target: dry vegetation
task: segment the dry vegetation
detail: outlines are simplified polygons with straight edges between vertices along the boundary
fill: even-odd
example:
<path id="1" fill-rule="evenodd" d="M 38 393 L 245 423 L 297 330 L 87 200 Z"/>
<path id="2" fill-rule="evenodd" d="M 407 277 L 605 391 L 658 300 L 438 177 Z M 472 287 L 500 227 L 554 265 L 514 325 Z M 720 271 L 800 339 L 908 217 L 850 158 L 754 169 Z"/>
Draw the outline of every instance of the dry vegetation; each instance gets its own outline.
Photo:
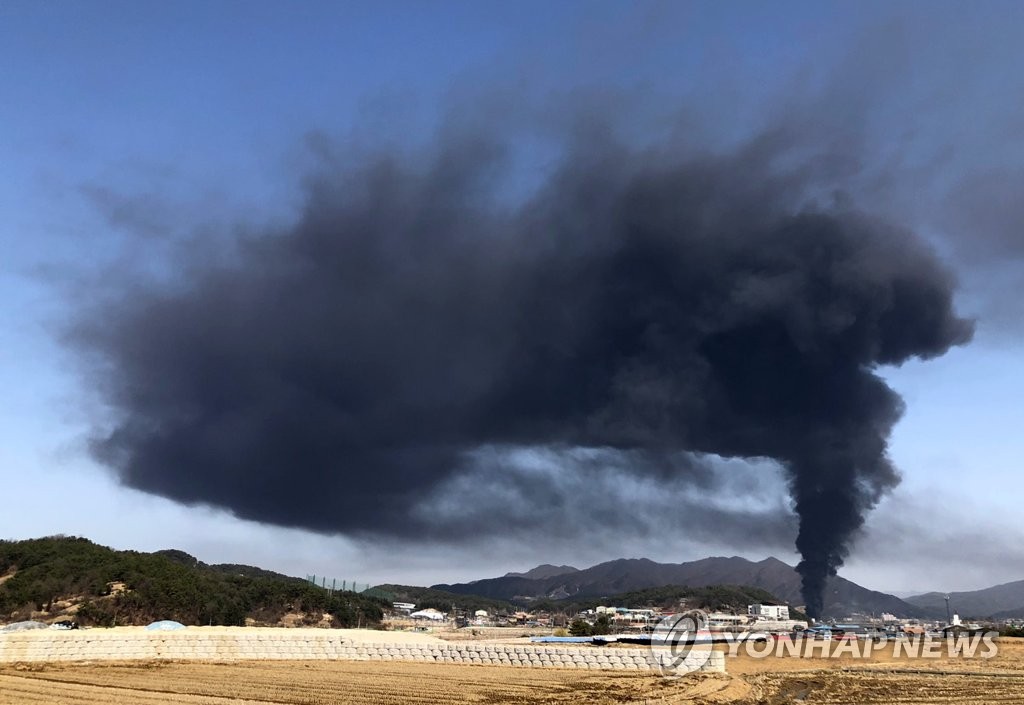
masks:
<path id="1" fill-rule="evenodd" d="M 273 662 L 234 664 L 153 663 L 105 665 L 27 665 L 0 667 L 0 705 L 41 703 L 86 705 L 122 703 L 208 705 L 226 705 L 230 703 L 394 705 L 410 703 L 505 703 L 540 704 L 571 703 L 639 703 L 777 705 L 785 703 L 881 705 L 885 703 L 945 704 L 962 703 L 1024 703 L 1024 642 L 1002 642 L 999 656 L 989 660 L 895 660 L 883 652 L 870 661 L 785 658 L 753 659 L 742 656 L 728 661 L 729 674 L 666 679 L 651 675 L 548 669 L 523 669 L 462 665 L 387 662 Z"/>

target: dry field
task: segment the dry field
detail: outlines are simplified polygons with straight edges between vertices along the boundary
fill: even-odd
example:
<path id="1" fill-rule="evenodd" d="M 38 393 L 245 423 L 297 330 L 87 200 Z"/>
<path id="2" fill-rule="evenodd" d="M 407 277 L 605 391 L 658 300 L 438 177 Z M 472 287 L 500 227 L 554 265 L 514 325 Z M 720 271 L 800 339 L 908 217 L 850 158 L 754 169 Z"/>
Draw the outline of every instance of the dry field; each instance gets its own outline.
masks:
<path id="1" fill-rule="evenodd" d="M 81 664 L 75 665 L 40 664 L 0 667 L 0 705 L 60 704 L 233 705 L 248 703 L 264 705 L 350 703 L 358 705 L 473 703 L 553 704 L 558 703 L 638 703 L 780 705 L 784 703 L 880 705 L 884 703 L 945 704 L 1024 703 L 1024 642 L 1002 641 L 996 659 L 893 659 L 891 652 L 879 651 L 871 660 L 780 658 L 755 659 L 742 655 L 727 660 L 727 675 L 709 674 L 671 679 L 645 674 L 548 669 L 513 669 L 485 666 L 387 662 L 302 662 Z"/>

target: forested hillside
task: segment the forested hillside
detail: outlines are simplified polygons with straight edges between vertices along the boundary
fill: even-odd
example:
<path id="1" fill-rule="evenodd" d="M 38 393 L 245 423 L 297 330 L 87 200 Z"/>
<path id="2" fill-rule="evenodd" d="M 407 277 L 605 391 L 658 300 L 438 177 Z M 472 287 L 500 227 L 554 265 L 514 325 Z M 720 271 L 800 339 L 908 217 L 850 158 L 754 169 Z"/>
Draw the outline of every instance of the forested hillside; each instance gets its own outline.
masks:
<path id="1" fill-rule="evenodd" d="M 295 623 L 337 626 L 375 626 L 381 620 L 385 601 L 351 592 L 329 592 L 301 580 L 246 566 L 207 566 L 179 550 L 151 554 L 132 551 L 116 551 L 81 538 L 51 537 L 24 541 L 0 541 L 0 622 L 33 618 L 47 620 L 71 616 L 86 625 L 138 625 L 161 619 L 172 619 L 188 625 L 241 625 L 249 622 L 274 626 L 287 617 Z"/>

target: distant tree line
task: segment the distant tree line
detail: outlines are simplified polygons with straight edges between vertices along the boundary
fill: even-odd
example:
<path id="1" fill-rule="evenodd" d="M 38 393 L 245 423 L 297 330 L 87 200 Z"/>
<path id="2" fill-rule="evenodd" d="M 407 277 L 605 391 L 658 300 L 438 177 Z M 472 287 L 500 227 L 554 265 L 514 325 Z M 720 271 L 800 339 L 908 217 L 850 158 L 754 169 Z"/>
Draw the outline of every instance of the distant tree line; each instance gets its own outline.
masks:
<path id="1" fill-rule="evenodd" d="M 390 602 L 405 602 L 414 603 L 417 609 L 433 608 L 448 613 L 454 608 L 470 614 L 478 610 L 485 610 L 490 614 L 510 614 L 520 609 L 510 602 L 486 597 L 448 592 L 431 588 L 391 584 L 382 584 L 369 589 L 362 594 L 375 596 Z"/>
<path id="2" fill-rule="evenodd" d="M 600 597 L 574 598 L 559 600 L 539 600 L 531 603 L 531 608 L 552 611 L 565 611 L 571 613 L 594 609 L 598 606 L 624 606 L 639 609 L 647 608 L 674 609 L 684 600 L 688 609 L 745 613 L 749 604 L 782 604 L 775 596 L 760 588 L 746 586 L 718 585 L 695 587 L 670 585 Z M 797 620 L 805 617 L 791 608 L 790 613 Z"/>
<path id="3" fill-rule="evenodd" d="M 593 636 L 609 634 L 612 630 L 612 624 L 611 620 L 607 614 L 600 614 L 592 624 L 580 618 L 573 620 L 569 627 L 569 634 L 573 636 Z"/>

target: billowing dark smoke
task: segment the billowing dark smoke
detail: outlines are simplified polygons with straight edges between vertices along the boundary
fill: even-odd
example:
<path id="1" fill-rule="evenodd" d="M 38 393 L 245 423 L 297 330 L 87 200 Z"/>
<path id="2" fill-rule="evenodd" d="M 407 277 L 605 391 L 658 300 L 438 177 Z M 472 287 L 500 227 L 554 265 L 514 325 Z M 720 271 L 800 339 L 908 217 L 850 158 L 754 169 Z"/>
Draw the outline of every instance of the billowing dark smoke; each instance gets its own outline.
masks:
<path id="1" fill-rule="evenodd" d="M 422 498 L 448 480 L 474 449 L 486 446 L 587 447 L 643 451 L 646 458 L 688 452 L 777 460 L 786 469 L 799 522 L 798 545 L 808 613 L 821 614 L 823 583 L 841 564 L 866 512 L 899 478 L 886 455 L 887 437 L 901 413 L 901 400 L 876 373 L 876 367 L 939 355 L 970 338 L 973 326 L 952 311 L 953 280 L 920 238 L 848 207 L 814 205 L 831 186 L 786 148 L 761 139 L 726 156 L 666 156 L 667 150 L 632 151 L 583 141 L 568 149 L 560 168 L 528 197 L 508 198 L 509 184 L 524 192 L 494 144 L 468 140 L 443 143 L 425 163 L 390 155 L 312 180 L 304 212 L 292 228 L 243 238 L 232 261 L 206 264 L 196 257 L 173 286 L 134 286 L 81 318 L 74 339 L 98 361 L 97 386 L 114 415 L 111 427 L 94 439 L 94 451 L 127 485 L 184 502 L 213 504 L 255 520 L 330 532 L 457 540 L 465 524 L 413 511 Z M 482 518 L 473 536 L 501 532 Z"/>

